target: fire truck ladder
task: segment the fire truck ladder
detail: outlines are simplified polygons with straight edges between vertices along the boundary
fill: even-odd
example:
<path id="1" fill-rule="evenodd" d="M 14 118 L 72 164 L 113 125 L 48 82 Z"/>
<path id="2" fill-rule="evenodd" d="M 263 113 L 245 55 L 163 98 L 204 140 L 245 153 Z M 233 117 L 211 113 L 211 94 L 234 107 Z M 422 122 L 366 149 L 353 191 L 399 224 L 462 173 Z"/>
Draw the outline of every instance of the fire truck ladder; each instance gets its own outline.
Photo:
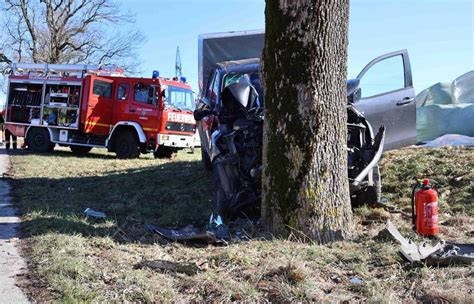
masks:
<path id="1" fill-rule="evenodd" d="M 12 63 L 12 75 L 32 75 L 40 75 L 44 76 L 51 75 L 60 75 L 64 76 L 69 75 L 81 75 L 82 78 L 86 74 L 94 73 L 102 69 L 101 67 L 96 65 L 82 65 L 60 64 L 46 64 L 24 63 Z"/>

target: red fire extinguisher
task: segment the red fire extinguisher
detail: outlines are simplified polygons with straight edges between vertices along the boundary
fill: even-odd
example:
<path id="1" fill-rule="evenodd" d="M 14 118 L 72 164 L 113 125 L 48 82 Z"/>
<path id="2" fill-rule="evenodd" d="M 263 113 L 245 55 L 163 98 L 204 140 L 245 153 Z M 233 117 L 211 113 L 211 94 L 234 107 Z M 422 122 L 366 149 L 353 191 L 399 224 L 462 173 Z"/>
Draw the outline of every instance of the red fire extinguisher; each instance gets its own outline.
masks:
<path id="1" fill-rule="evenodd" d="M 417 182 L 413 188 L 411 202 L 412 206 L 412 218 L 414 229 L 419 235 L 432 236 L 439 234 L 438 215 L 438 193 L 430 184 L 429 179 L 423 179 L 422 183 Z"/>

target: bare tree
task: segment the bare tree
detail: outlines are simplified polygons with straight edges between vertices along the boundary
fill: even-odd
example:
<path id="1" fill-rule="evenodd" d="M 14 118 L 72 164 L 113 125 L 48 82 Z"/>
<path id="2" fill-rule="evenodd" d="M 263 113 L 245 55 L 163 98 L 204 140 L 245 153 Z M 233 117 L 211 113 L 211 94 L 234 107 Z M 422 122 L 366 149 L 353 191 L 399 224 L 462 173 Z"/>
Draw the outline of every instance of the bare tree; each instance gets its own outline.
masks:
<path id="1" fill-rule="evenodd" d="M 136 51 L 145 41 L 144 37 L 138 30 L 133 30 L 134 16 L 120 12 L 120 7 L 112 0 L 5 0 L 1 7 L 2 19 L 2 25 L 5 30 L 0 35 L 0 63 L 3 72 L 6 72 L 7 65 L 12 62 L 55 63 L 65 63 L 74 64 L 78 63 L 93 64 L 117 64 L 129 70 L 136 68 Z"/>
<path id="2" fill-rule="evenodd" d="M 348 35 L 349 0 L 300 0 L 296 1 L 284 0 L 277 1 L 266 0 L 266 40 L 263 71 L 265 84 L 265 95 L 264 160 L 262 215 L 266 227 L 275 234 L 286 236 L 292 231 L 297 231 L 303 236 L 321 243 L 343 238 L 350 234 L 352 215 L 349 193 L 346 144 L 347 130 L 346 96 L 345 89 Z"/>

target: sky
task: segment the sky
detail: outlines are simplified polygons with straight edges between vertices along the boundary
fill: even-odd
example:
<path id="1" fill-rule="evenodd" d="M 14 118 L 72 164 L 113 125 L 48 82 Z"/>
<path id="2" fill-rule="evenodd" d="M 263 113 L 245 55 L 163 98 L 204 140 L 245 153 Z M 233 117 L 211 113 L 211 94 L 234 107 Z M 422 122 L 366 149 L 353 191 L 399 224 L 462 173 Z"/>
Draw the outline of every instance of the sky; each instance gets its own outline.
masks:
<path id="1" fill-rule="evenodd" d="M 474 69 L 474 0 L 352 0 L 350 4 L 348 78 L 354 78 L 363 67 L 372 59 L 382 54 L 401 49 L 407 49 L 410 57 L 416 93 L 431 85 L 443 81 L 451 81 L 462 74 Z M 136 27 L 142 31 L 147 40 L 139 52 L 142 63 L 141 76 L 150 78 L 153 70 L 158 70 L 161 76 L 168 77 L 174 76 L 176 49 L 179 45 L 183 74 L 197 91 L 197 43 L 199 34 L 215 32 L 264 29 L 265 0 L 118 0 L 124 11 L 129 11 L 136 16 Z"/>
<path id="2" fill-rule="evenodd" d="M 382 54 L 401 49 L 407 49 L 410 57 L 416 93 L 431 85 L 443 81 L 450 81 L 474 68 L 474 0 L 351 0 L 350 5 L 348 77 L 353 79 L 363 67 L 372 59 Z M 136 15 L 136 25 L 147 36 L 147 40 L 140 53 L 143 62 L 142 69 L 144 78 L 150 76 L 153 70 L 159 70 L 161 75 L 167 77 L 174 76 L 174 67 L 177 45 L 180 49 L 183 74 L 197 91 L 197 42 L 199 34 L 264 28 L 265 0 L 121 0 L 123 9 L 129 10 Z"/>

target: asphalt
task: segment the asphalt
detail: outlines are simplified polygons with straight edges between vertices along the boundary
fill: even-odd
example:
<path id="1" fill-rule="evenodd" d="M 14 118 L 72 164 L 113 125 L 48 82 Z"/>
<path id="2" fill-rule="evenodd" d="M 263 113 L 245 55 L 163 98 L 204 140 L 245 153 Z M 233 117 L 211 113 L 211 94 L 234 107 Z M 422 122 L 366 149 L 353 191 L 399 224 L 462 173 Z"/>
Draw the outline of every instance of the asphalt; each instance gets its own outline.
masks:
<path id="1" fill-rule="evenodd" d="M 25 262 L 19 254 L 18 249 L 18 232 L 21 219 L 17 216 L 17 212 L 12 203 L 10 195 L 10 186 L 6 180 L 2 178 L 8 169 L 9 159 L 4 147 L 0 147 L 0 303 L 29 303 L 28 299 L 22 291 L 16 284 L 16 277 L 23 272 L 26 268 Z"/>

